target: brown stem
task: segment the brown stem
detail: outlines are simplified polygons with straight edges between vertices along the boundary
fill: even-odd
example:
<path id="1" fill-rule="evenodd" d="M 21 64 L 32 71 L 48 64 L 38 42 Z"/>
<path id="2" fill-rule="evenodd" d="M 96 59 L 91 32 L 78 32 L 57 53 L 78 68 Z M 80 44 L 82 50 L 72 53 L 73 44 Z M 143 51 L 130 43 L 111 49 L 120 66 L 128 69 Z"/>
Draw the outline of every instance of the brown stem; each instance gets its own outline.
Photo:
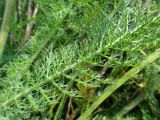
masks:
<path id="1" fill-rule="evenodd" d="M 35 6 L 33 10 L 32 9 L 32 4 L 33 4 L 32 0 L 29 0 L 28 5 L 28 9 L 27 14 L 28 20 L 30 20 L 34 17 L 35 17 L 38 11 L 38 5 Z M 29 39 L 31 32 L 31 31 L 33 27 L 34 23 L 32 20 L 31 22 L 27 24 L 25 34 L 24 40 L 27 41 Z"/>

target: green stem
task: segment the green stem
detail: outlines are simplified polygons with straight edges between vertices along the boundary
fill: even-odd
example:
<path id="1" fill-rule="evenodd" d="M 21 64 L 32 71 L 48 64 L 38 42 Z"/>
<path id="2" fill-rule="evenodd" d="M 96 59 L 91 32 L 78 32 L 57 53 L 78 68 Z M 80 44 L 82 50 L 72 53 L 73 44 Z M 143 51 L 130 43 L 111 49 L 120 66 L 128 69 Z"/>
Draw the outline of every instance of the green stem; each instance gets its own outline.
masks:
<path id="1" fill-rule="evenodd" d="M 6 0 L 6 5 L 4 15 L 2 24 L 0 34 L 0 58 L 1 60 L 2 56 L 4 50 L 8 35 L 10 28 L 14 15 L 14 8 L 16 1 L 17 0 Z"/>
<path id="2" fill-rule="evenodd" d="M 123 117 L 125 115 L 134 108 L 141 102 L 144 100 L 145 96 L 145 91 L 142 92 L 133 100 L 121 109 L 117 115 L 119 117 Z"/>
<path id="3" fill-rule="evenodd" d="M 67 101 L 68 97 L 68 95 L 64 95 L 60 103 L 55 115 L 54 120 L 60 120 L 61 118 L 61 114 Z M 69 90 L 72 86 L 74 82 L 72 81 L 70 81 L 68 86 L 66 90 Z"/>
<path id="4" fill-rule="evenodd" d="M 151 63 L 160 57 L 160 48 L 158 49 L 147 57 L 147 58 L 138 64 L 126 73 L 120 78 L 117 80 L 116 84 L 111 85 L 106 88 L 101 95 L 102 96 L 98 96 L 95 101 L 94 100 L 92 105 L 91 103 L 91 106 L 77 119 L 80 120 L 86 120 L 97 107 L 106 99 L 116 90 L 121 86 L 127 81 L 138 73 L 150 63 Z"/>

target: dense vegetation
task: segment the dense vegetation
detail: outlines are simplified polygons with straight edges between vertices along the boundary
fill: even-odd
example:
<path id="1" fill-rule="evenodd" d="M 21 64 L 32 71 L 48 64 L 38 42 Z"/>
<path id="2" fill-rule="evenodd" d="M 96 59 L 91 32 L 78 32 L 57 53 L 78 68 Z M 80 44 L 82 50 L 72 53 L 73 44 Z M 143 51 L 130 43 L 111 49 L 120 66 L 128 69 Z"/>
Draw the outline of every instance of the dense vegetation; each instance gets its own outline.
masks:
<path id="1" fill-rule="evenodd" d="M 0 26 L 1 24 L 0 38 L 0 120 L 59 120 L 63 119 L 68 120 L 122 120 L 160 120 L 160 58 L 160 30 L 160 0 L 0 0 Z"/>

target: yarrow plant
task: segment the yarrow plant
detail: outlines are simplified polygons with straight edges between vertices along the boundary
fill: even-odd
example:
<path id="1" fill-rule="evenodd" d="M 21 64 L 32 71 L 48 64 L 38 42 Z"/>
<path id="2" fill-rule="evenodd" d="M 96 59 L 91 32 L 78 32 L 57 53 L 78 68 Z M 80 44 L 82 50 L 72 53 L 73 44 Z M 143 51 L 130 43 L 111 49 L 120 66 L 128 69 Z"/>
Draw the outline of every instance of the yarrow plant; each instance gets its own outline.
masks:
<path id="1" fill-rule="evenodd" d="M 0 79 L 0 119 L 13 120 L 21 119 L 42 120 L 49 119 L 59 120 L 61 119 L 72 120 L 76 119 L 83 120 L 91 119 L 96 120 L 107 119 L 111 120 L 120 119 L 153 119 L 158 120 L 160 117 L 160 107 L 159 103 L 160 93 L 159 89 L 160 63 L 159 59 L 160 55 L 160 24 L 159 1 L 155 0 L 136 0 L 132 1 L 128 0 L 61 0 L 33 0 L 25 1 L 7 0 L 5 3 L 5 10 L 3 18 L 0 36 L 1 40 L 4 44 L 0 49 L 4 49 L 0 53 L 1 60 Z M 3 61 L 4 56 L 8 55 L 7 47 L 13 50 L 8 54 L 16 56 L 9 61 Z M 14 21 L 6 19 L 11 19 L 10 13 L 14 13 Z M 5 37 L 2 31 L 6 32 Z M 25 12 L 28 13 L 26 17 Z M 10 45 L 12 42 L 13 46 Z"/>

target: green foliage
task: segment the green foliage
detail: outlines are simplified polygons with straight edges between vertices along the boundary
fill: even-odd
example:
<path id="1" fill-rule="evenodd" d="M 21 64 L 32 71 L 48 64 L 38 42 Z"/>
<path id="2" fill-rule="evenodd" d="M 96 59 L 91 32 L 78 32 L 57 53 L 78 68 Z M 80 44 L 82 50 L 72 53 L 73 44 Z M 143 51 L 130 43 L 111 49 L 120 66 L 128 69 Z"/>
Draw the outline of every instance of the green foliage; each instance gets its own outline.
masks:
<path id="1" fill-rule="evenodd" d="M 146 56 L 142 55 L 142 51 L 148 55 L 160 47 L 160 16 L 158 4 L 156 1 L 148 0 L 144 1 L 138 0 L 133 1 L 127 0 L 115 1 L 97 0 L 47 0 L 35 0 L 33 4 L 38 4 L 39 10 L 37 16 L 30 21 L 24 20 L 18 22 L 13 30 L 17 43 L 21 49 L 18 54 L 18 56 L 1 67 L 0 98 L 0 119 L 7 119 L 11 120 L 24 119 L 45 119 L 54 118 L 56 111 L 63 96 L 67 96 L 66 99 L 71 98 L 76 118 L 82 114 L 95 99 L 95 97 L 101 94 L 105 87 L 112 84 L 116 84 L 116 80 L 129 70 L 142 61 Z M 146 95 L 144 99 L 144 103 L 141 103 L 132 110 L 127 113 L 125 119 L 150 119 L 152 114 L 155 119 L 159 119 L 159 110 L 160 108 L 158 99 L 160 95 L 159 84 L 159 62 L 158 60 L 146 68 L 122 86 L 99 106 L 90 118 L 95 120 L 112 118 L 120 109 L 133 99 L 136 95 L 142 91 L 146 91 Z M 23 26 L 32 21 L 36 22 L 31 37 L 24 48 L 20 42 L 23 38 Z M 64 100 L 62 105 L 64 112 L 60 113 L 62 118 L 66 118 L 67 114 L 66 109 L 68 104 L 68 100 Z M 51 110 L 51 113 L 47 112 Z"/>

